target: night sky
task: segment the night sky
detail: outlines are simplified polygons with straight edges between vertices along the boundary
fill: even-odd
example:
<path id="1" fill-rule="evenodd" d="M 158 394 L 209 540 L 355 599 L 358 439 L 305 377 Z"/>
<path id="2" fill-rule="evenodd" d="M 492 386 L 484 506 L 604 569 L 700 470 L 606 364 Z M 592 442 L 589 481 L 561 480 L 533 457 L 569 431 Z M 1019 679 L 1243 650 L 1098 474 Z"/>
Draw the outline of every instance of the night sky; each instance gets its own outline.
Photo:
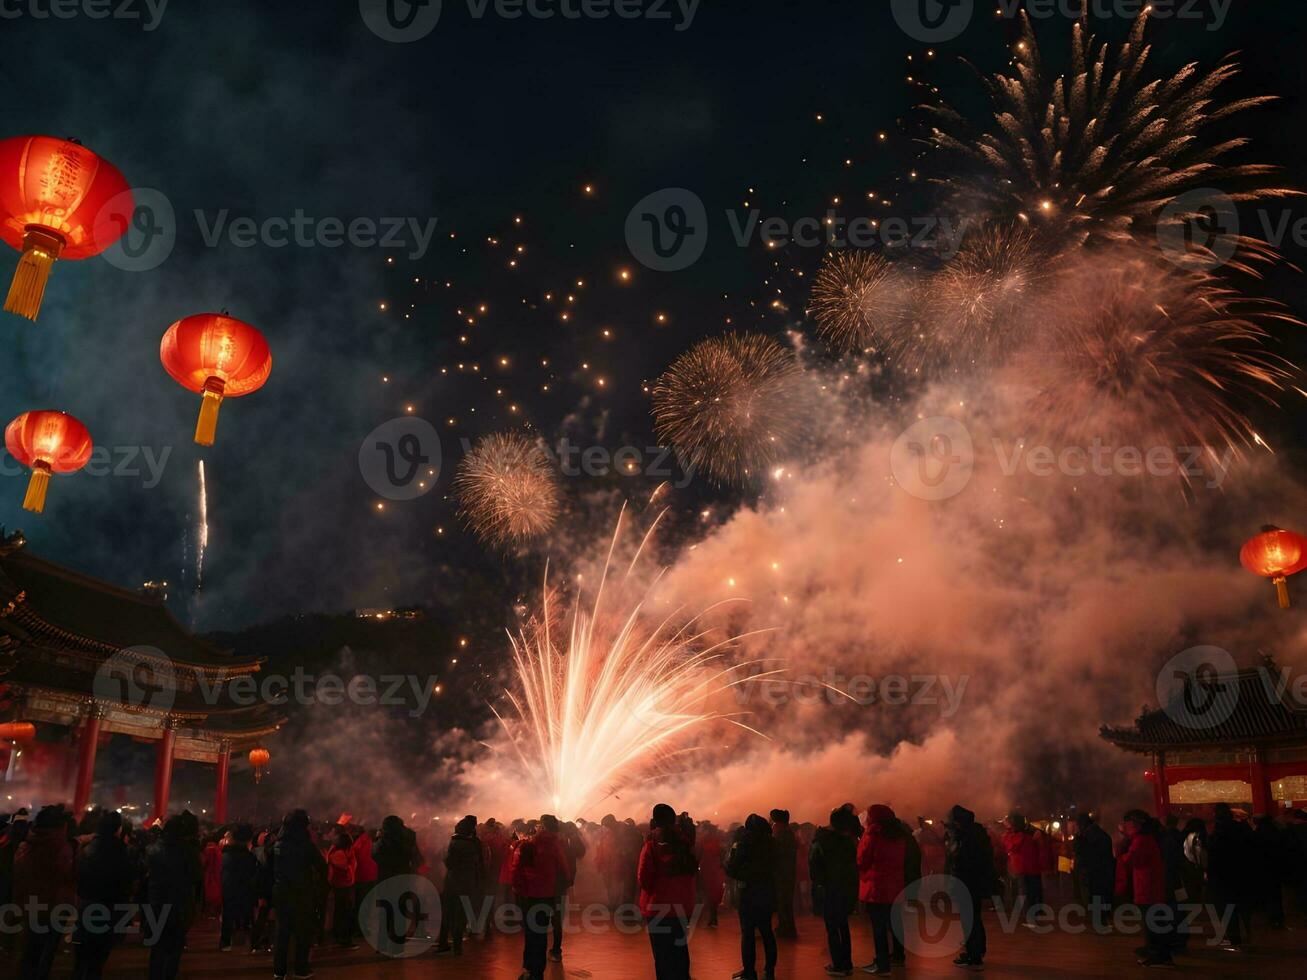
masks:
<path id="1" fill-rule="evenodd" d="M 777 335 L 805 330 L 803 277 L 817 268 L 822 249 L 738 247 L 725 212 L 821 216 L 836 196 L 842 216 L 928 214 L 928 192 L 907 176 L 919 161 L 914 108 L 935 84 L 965 112 L 982 108 L 979 89 L 960 55 L 988 72 L 1006 64 L 1015 24 L 979 14 L 959 39 L 928 48 L 899 30 L 885 2 L 703 2 L 684 31 L 674 4 L 668 20 L 475 19 L 465 4 L 446 0 L 438 27 L 416 43 L 390 43 L 371 31 L 353 3 L 172 2 L 153 31 L 139 19 L 39 18 L 45 2 L 5 5 L 3 134 L 75 136 L 118 166 L 135 187 L 161 191 L 176 214 L 176 247 L 156 268 L 130 272 L 101 259 L 57 264 L 38 324 L 6 314 L 0 415 L 53 406 L 78 415 L 114 459 L 141 474 L 56 478 L 44 516 L 20 511 L 25 476 L 10 463 L 0 484 L 0 524 L 23 530 L 34 553 L 124 585 L 167 578 L 177 614 L 198 629 L 233 628 L 292 612 L 449 601 L 471 574 L 514 583 L 548 546 L 524 555 L 489 553 L 461 530 L 447 492 L 463 440 L 510 427 L 580 446 L 655 446 L 644 387 L 696 338 L 739 326 Z M 1156 62 L 1173 67 L 1242 49 L 1246 70 L 1229 95 L 1278 94 L 1283 101 L 1238 122 L 1254 140 L 1253 157 L 1283 165 L 1290 185 L 1302 184 L 1303 5 L 1236 3 L 1219 31 L 1208 20 L 1155 22 Z M 273 376 L 261 392 L 225 403 L 215 447 L 190 442 L 199 398 L 173 384 L 158 362 L 159 336 L 180 316 L 224 308 L 264 330 L 273 348 Z M 623 226 L 637 200 L 668 186 L 692 189 L 708 208 L 708 250 L 691 268 L 666 274 L 645 269 L 628 251 Z M 406 414 L 427 419 L 441 434 L 443 465 L 432 491 L 412 501 L 385 501 L 362 477 L 358 449 L 373 428 Z M 436 229 L 424 255 L 407 229 L 402 247 L 243 247 L 228 234 L 206 243 L 216 221 L 290 219 L 298 212 L 318 219 L 395 218 Z M 616 500 L 645 497 L 659 479 L 568 476 L 562 537 L 603 535 Z M 197 595 L 197 460 L 206 460 L 210 537 Z M 1281 266 L 1267 290 L 1307 316 L 1300 276 Z M 724 513 L 739 496 L 697 482 L 681 500 Z M 1265 426 L 1280 452 L 1292 454 L 1293 414 Z M 1037 28 L 1051 56 L 1069 28 L 1057 17 Z M 1100 34 L 1122 36 L 1130 24 L 1119 17 L 1100 24 Z M 143 453 L 166 461 L 154 486 Z"/>

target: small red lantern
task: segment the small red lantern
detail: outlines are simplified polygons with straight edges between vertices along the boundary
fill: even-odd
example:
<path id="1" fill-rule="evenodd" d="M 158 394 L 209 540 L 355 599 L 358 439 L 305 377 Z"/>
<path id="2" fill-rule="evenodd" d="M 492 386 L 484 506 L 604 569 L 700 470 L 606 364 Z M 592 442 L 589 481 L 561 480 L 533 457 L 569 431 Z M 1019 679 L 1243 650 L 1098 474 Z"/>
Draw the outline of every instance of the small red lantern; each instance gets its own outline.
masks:
<path id="1" fill-rule="evenodd" d="M 251 750 L 249 754 L 249 760 L 254 769 L 255 779 L 256 783 L 261 781 L 265 769 L 270 761 L 270 752 L 265 748 L 258 746 Z"/>
<path id="2" fill-rule="evenodd" d="M 32 741 L 36 735 L 36 730 L 34 724 L 27 722 L 9 722 L 0 724 L 0 741 L 10 741 L 18 743 L 24 743 Z"/>
<path id="3" fill-rule="evenodd" d="M 83 259 L 100 253 L 120 239 L 132 219 L 134 204 L 128 183 L 117 169 L 79 142 L 46 136 L 27 136 L 0 140 L 0 237 L 22 255 L 3 309 L 33 320 L 37 318 L 50 271 L 56 259 Z"/>
<path id="4" fill-rule="evenodd" d="M 1261 532 L 1243 545 L 1240 552 L 1240 561 L 1247 570 L 1257 575 L 1270 578 L 1276 587 L 1279 606 L 1283 609 L 1291 607 L 1287 585 L 1287 576 L 1300 570 L 1307 559 L 1307 540 L 1297 533 L 1285 530 L 1272 525 L 1265 525 Z"/>
<path id="5" fill-rule="evenodd" d="M 19 463 L 33 469 L 23 504 L 24 509 L 38 513 L 43 511 L 51 473 L 75 472 L 85 466 L 92 456 L 93 444 L 86 427 L 77 419 L 60 411 L 43 410 L 24 413 L 9 423 L 5 431 L 6 448 Z"/>
<path id="6" fill-rule="evenodd" d="M 213 444 L 220 405 L 224 397 L 238 397 L 257 390 L 266 382 L 271 370 L 272 361 L 267 341 L 259 331 L 249 324 L 229 316 L 224 312 L 220 314 L 200 314 L 187 317 L 170 326 L 162 339 L 160 354 L 163 365 L 173 379 L 190 390 L 202 394 L 203 399 L 194 442 L 207 446 Z"/>

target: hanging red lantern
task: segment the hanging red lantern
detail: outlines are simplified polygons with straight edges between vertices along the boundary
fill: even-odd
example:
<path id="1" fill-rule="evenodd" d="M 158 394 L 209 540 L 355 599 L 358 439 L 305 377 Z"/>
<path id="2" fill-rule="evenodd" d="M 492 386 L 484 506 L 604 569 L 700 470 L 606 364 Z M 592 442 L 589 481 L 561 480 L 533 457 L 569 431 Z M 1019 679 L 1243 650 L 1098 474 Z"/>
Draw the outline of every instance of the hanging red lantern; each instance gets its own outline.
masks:
<path id="1" fill-rule="evenodd" d="M 1240 561 L 1247 570 L 1257 575 L 1270 578 L 1275 585 L 1280 608 L 1285 609 L 1291 607 L 1287 585 L 1287 576 L 1300 570 L 1307 559 L 1307 540 L 1297 533 L 1285 530 L 1272 525 L 1265 525 L 1261 532 L 1243 545 L 1240 552 Z"/>
<path id="2" fill-rule="evenodd" d="M 267 341 L 256 328 L 223 312 L 219 314 L 200 314 L 187 317 L 171 325 L 161 341 L 160 358 L 169 375 L 182 386 L 203 396 L 195 437 L 195 443 L 207 446 L 213 444 L 221 401 L 226 397 L 240 397 L 261 388 L 270 374 L 272 361 Z"/>
<path id="3" fill-rule="evenodd" d="M 0 140 L 0 238 L 22 254 L 3 309 L 35 321 L 37 317 L 51 269 L 57 259 L 79 260 L 98 254 L 122 238 L 133 216 L 134 204 L 129 184 L 115 167 L 76 141 L 44 136 L 27 136 Z"/>
<path id="4" fill-rule="evenodd" d="M 10 741 L 20 743 L 32 742 L 36 735 L 35 725 L 30 722 L 7 722 L 0 724 L 0 741 Z"/>
<path id="5" fill-rule="evenodd" d="M 5 431 L 6 448 L 19 463 L 33 469 L 23 504 L 24 509 L 38 513 L 43 511 L 51 474 L 75 472 L 85 466 L 92 456 L 93 444 L 86 427 L 77 419 L 60 411 L 43 410 L 24 413 L 9 423 Z"/>
<path id="6" fill-rule="evenodd" d="M 255 779 L 256 783 L 261 781 L 265 769 L 270 761 L 270 752 L 265 748 L 258 746 L 251 750 L 249 754 L 249 760 L 254 769 Z"/>

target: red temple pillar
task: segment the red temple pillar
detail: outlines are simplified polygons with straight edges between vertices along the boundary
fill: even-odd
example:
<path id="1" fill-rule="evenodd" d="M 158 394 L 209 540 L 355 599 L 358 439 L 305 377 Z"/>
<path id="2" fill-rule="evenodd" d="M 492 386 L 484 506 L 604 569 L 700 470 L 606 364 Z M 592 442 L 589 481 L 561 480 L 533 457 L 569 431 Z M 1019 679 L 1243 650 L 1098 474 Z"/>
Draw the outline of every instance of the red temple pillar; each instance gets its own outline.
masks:
<path id="1" fill-rule="evenodd" d="M 1261 751 L 1258 750 L 1250 771 L 1250 779 L 1252 795 L 1252 808 L 1254 813 L 1271 814 L 1271 796 L 1270 787 L 1265 765 Z"/>
<path id="2" fill-rule="evenodd" d="M 176 735 L 176 725 L 171 718 L 165 722 L 162 735 L 157 747 L 154 787 L 153 812 L 150 823 L 157 819 L 166 819 L 169 800 Z"/>
<path id="3" fill-rule="evenodd" d="M 1154 804 L 1158 820 L 1164 819 L 1168 815 L 1170 808 L 1169 789 L 1165 763 L 1165 756 L 1164 752 L 1158 752 L 1155 758 L 1155 765 L 1153 775 Z"/>
<path id="4" fill-rule="evenodd" d="M 225 824 L 228 816 L 229 771 L 231 752 L 231 747 L 229 743 L 223 742 L 220 749 L 217 762 L 217 780 L 214 810 L 214 822 L 219 825 Z"/>
<path id="5" fill-rule="evenodd" d="M 77 768 L 73 802 L 73 813 L 79 820 L 89 803 L 93 785 L 94 772 L 101 722 L 103 715 L 99 708 L 93 708 L 84 720 L 80 732 L 77 753 Z"/>

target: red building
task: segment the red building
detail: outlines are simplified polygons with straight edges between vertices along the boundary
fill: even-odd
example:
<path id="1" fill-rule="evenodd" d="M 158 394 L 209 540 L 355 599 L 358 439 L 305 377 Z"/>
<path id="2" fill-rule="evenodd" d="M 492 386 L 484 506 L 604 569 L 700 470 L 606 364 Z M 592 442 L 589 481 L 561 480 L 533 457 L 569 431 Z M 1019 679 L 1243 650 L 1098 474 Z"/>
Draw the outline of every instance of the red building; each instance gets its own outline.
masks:
<path id="1" fill-rule="evenodd" d="M 198 763 L 214 768 L 214 820 L 226 820 L 231 759 L 264 742 L 284 721 L 271 707 L 248 697 L 232 698 L 231 681 L 259 672 L 262 661 L 238 660 L 187 632 L 167 610 L 160 596 L 122 589 L 43 560 L 27 552 L 20 532 L 0 542 L 0 722 L 32 722 L 38 733 L 38 761 L 62 760 L 62 775 L 42 774 L 47 794 L 52 784 L 70 798 L 78 814 L 93 802 L 109 803 L 96 793 L 96 752 L 115 736 L 151 746 L 155 757 L 154 791 L 150 803 L 150 820 L 167 814 L 175 763 Z M 12 748 L 8 773 L 14 775 Z"/>
<path id="2" fill-rule="evenodd" d="M 1156 810 L 1162 816 L 1174 807 L 1196 807 L 1222 802 L 1243 807 L 1253 813 L 1273 813 L 1307 802 L 1307 706 L 1295 697 L 1295 688 L 1268 657 L 1260 666 L 1198 680 L 1191 678 L 1170 705 L 1157 709 L 1145 709 L 1130 728 L 1101 727 L 1100 736 L 1120 748 L 1150 758 L 1145 776 L 1152 784 Z"/>

